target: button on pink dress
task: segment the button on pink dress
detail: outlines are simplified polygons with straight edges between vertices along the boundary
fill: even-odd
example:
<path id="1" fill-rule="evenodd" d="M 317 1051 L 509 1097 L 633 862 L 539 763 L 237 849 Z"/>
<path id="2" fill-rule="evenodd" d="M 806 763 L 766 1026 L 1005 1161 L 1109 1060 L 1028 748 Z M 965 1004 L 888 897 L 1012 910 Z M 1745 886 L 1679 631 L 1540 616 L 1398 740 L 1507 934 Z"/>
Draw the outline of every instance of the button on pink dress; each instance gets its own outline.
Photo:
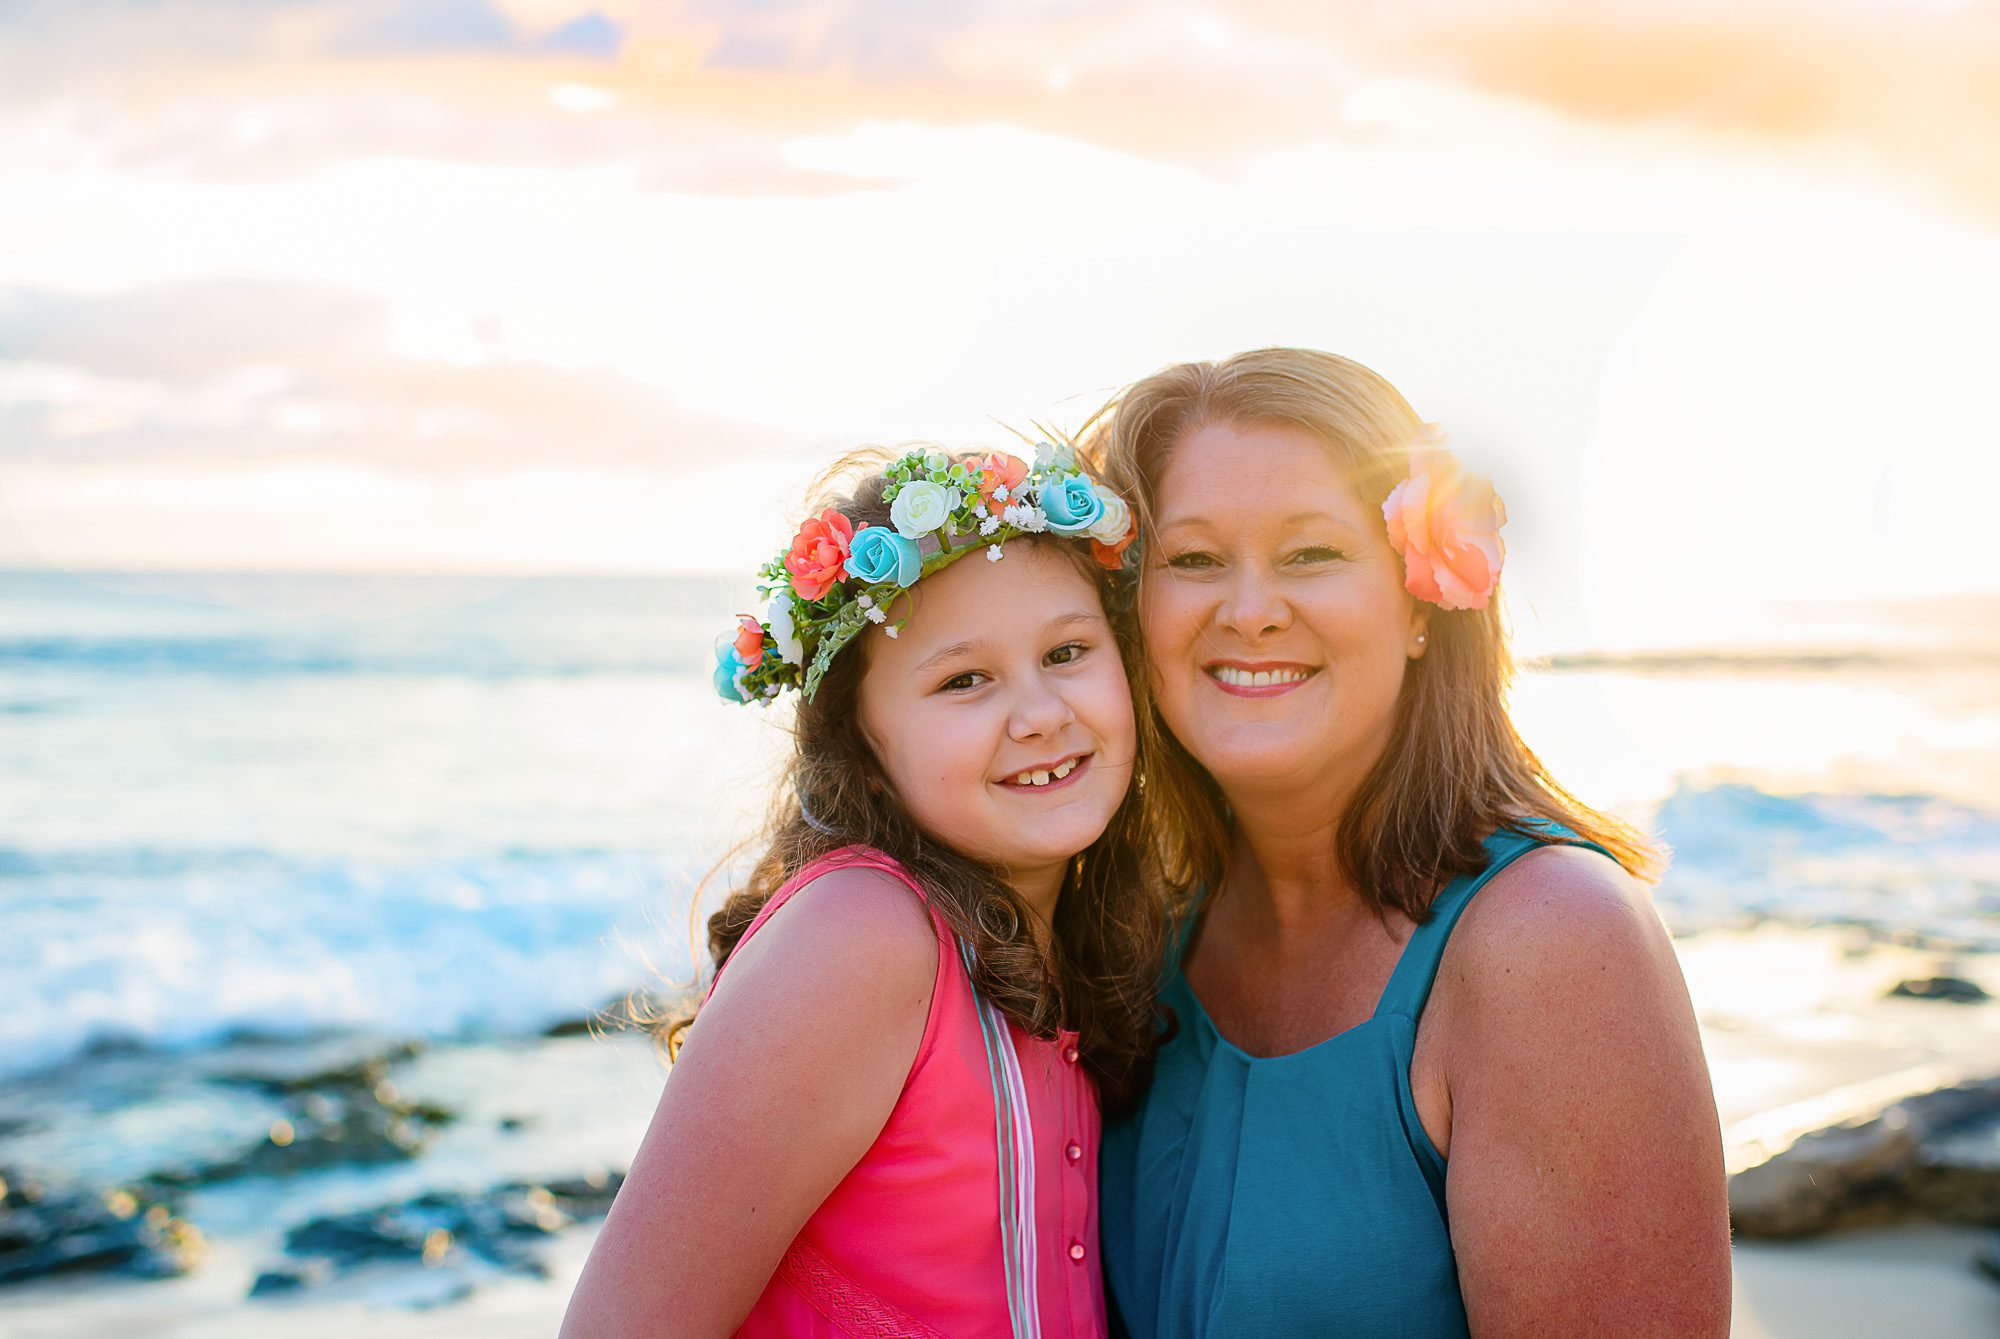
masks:
<path id="1" fill-rule="evenodd" d="M 902 1093 L 879 1137 L 806 1222 L 737 1334 L 751 1338 L 852 1336 L 948 1336 L 952 1339 L 1007 1339 L 1012 1333 L 1001 1244 L 994 1091 L 974 995 L 947 923 L 931 909 L 940 951 L 926 1029 Z M 1075 1032 L 1061 1032 L 1053 1042 L 1036 1039 L 1010 1026 L 1032 1120 L 1036 1288 L 1043 1339 L 1106 1334 L 1105 1308 L 1097 1250 L 1098 1107 L 1092 1086 L 1077 1058 Z M 876 849 L 849 846 L 808 866 L 773 895 L 744 935 L 754 934 L 804 883 L 833 869 L 877 868 L 899 877 L 922 899 L 923 891 L 895 860 Z"/>

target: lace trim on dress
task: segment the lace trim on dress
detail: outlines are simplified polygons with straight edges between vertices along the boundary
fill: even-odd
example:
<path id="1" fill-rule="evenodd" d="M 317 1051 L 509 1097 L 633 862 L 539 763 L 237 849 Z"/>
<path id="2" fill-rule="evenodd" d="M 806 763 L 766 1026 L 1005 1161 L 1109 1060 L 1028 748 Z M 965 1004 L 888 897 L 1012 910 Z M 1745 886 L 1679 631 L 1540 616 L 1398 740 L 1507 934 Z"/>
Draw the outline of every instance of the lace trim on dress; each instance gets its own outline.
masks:
<path id="1" fill-rule="evenodd" d="M 862 1339 L 947 1339 L 943 1334 L 858 1286 L 807 1243 L 795 1240 L 782 1259 L 777 1273 L 820 1314 L 846 1334 Z"/>

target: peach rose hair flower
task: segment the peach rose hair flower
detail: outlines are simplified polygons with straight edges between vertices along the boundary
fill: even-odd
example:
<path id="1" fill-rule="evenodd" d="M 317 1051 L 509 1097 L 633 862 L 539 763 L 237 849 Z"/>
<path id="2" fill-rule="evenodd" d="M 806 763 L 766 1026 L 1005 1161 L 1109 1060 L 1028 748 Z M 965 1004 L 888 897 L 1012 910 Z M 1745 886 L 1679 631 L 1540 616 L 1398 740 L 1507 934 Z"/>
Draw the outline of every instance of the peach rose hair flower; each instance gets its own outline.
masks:
<path id="1" fill-rule="evenodd" d="M 1465 473 L 1456 458 L 1442 446 L 1443 436 L 1434 425 L 1428 425 L 1424 444 L 1412 451 L 1408 475 L 1382 504 L 1390 542 L 1404 560 L 1408 593 L 1448 610 L 1483 610 L 1497 585 L 1506 549 L 1499 533 L 1507 518 L 1504 504 L 1488 480 Z"/>

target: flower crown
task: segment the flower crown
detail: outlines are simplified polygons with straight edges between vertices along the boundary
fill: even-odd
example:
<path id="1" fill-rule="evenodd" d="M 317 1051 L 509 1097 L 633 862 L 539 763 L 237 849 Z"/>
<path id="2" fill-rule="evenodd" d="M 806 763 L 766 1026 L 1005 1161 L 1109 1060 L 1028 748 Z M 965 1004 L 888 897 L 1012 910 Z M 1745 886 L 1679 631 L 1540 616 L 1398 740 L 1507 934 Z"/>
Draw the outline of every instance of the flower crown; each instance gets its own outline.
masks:
<path id="1" fill-rule="evenodd" d="M 1455 456 L 1444 446 L 1445 436 L 1436 424 L 1426 424 L 1418 445 L 1412 450 L 1408 473 L 1382 504 L 1389 540 L 1405 564 L 1405 588 L 1410 594 L 1447 610 L 1484 610 L 1497 584 L 1506 549 L 1498 532 L 1507 520 L 1504 504 L 1487 479 L 1465 473 Z"/>
<path id="2" fill-rule="evenodd" d="M 1006 539 L 1042 532 L 1088 540 L 1099 565 L 1117 570 L 1137 532 L 1128 503 L 1076 469 L 1073 446 L 1039 443 L 1034 465 L 1002 452 L 952 459 L 937 451 L 911 450 L 882 471 L 890 526 L 859 525 L 830 508 L 803 522 L 787 550 L 760 569 L 759 593 L 771 600 L 764 619 L 741 614 L 732 640 L 719 644 L 713 682 L 721 696 L 734 703 L 769 702 L 787 687 L 798 687 L 809 702 L 838 651 L 872 622 L 895 638 L 905 620 L 889 621 L 888 609 L 902 591 L 983 545 L 989 560 L 1000 561 Z"/>

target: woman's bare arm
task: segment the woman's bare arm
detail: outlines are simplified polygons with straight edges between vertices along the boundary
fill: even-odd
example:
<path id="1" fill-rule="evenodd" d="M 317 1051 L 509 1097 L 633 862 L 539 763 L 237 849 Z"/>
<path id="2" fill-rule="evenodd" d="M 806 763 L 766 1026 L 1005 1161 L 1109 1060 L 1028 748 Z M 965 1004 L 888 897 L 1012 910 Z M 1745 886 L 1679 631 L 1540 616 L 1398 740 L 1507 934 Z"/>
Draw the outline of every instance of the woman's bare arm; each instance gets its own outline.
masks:
<path id="1" fill-rule="evenodd" d="M 1727 1336 L 1731 1322 L 1731 1266 L 1724 1169 L 1716 1107 L 1689 997 L 1667 934 L 1639 885 L 1602 857 L 1575 847 L 1533 851 L 1499 873 L 1469 906 L 1452 939 L 1439 985 L 1453 997 L 1442 1051 L 1449 1094 L 1448 1206 L 1452 1238 L 1472 1333 L 1479 1339 Z"/>
<path id="2" fill-rule="evenodd" d="M 652 1339 L 728 1335 L 742 1322 L 805 1220 L 862 1156 L 886 1123 L 909 1073 L 924 1031 L 939 959 L 939 943 L 928 913 L 907 885 L 880 871 L 856 869 L 829 873 L 799 891 L 732 955 L 720 983 L 687 1035 L 639 1149 L 580 1277 L 561 1330 L 562 1339 Z"/>

